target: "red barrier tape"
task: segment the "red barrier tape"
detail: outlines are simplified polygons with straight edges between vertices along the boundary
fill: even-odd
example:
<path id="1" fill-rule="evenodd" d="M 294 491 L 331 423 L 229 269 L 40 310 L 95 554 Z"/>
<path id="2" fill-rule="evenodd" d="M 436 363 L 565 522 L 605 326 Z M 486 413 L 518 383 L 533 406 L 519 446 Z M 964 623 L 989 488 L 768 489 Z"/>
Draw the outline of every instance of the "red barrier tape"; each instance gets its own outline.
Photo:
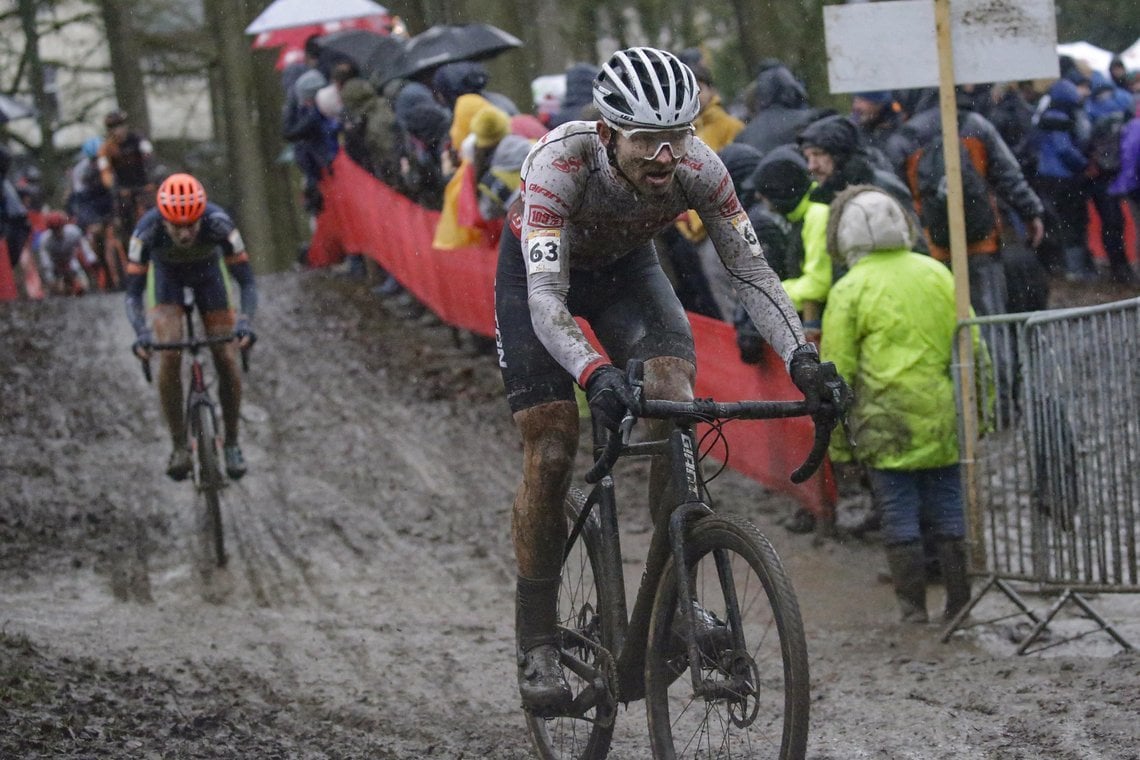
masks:
<path id="1" fill-rule="evenodd" d="M 374 259 L 446 323 L 486 336 L 494 336 L 493 288 L 497 251 L 489 245 L 442 251 L 431 246 L 438 213 L 421 208 L 375 178 L 341 153 L 334 161 L 331 174 L 321 182 L 324 204 L 308 253 L 311 266 L 338 264 L 349 253 L 362 253 Z M 774 490 L 790 494 L 819 517 L 832 516 L 837 493 L 828 463 L 806 483 L 796 486 L 787 479 L 811 449 L 812 429 L 810 419 L 733 422 L 724 427 L 730 467 Z M 690 313 L 698 361 L 697 394 L 724 400 L 802 398 L 788 377 L 781 360 L 769 349 L 760 367 L 740 362 L 732 325 Z M 724 460 L 724 444 L 718 444 L 709 455 Z"/>

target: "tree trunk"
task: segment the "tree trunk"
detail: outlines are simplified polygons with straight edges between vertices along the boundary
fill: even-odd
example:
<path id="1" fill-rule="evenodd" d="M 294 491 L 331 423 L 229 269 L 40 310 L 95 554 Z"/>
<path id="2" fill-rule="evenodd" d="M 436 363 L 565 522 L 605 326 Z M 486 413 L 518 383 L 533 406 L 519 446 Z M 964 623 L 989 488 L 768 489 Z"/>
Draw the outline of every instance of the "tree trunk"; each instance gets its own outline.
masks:
<path id="1" fill-rule="evenodd" d="M 141 50 L 138 44 L 139 36 L 132 26 L 133 9 L 131 0 L 100 0 L 110 58 L 111 69 L 118 103 L 129 114 L 133 127 L 143 134 L 150 135 L 150 126 L 143 73 L 141 67 Z"/>
<path id="2" fill-rule="evenodd" d="M 229 20 L 243 17 L 243 0 L 206 0 L 204 5 L 208 26 L 214 30 L 218 47 L 217 69 L 223 95 L 222 112 L 213 114 L 216 127 L 222 133 L 238 199 L 234 208 L 256 269 L 272 271 L 286 268 L 293 261 L 288 251 L 281 251 L 274 245 L 273 222 L 268 213 L 269 205 L 266 188 L 269 183 L 269 175 L 262 154 L 257 126 L 259 119 L 254 107 L 252 64 L 248 41 L 239 26 Z"/>
<path id="3" fill-rule="evenodd" d="M 54 145 L 54 130 L 56 117 L 45 89 L 45 81 L 43 65 L 39 55 L 39 35 L 36 23 L 36 3 L 32 0 L 19 0 L 19 10 L 21 23 L 25 38 L 25 58 L 29 75 L 29 82 L 37 111 L 37 119 L 41 134 L 41 145 L 38 158 L 42 173 L 44 197 L 49 199 L 54 196 L 58 178 L 62 175 L 61 157 L 56 153 Z"/>

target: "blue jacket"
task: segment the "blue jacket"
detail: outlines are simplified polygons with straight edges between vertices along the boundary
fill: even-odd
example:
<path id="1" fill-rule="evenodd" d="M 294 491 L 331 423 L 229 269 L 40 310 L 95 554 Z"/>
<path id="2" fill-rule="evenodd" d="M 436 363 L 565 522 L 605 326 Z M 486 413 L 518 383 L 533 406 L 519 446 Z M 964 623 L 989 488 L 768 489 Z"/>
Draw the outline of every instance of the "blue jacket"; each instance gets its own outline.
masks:
<path id="1" fill-rule="evenodd" d="M 1140 118 L 1134 118 L 1123 126 L 1121 137 L 1121 169 L 1109 187 L 1109 194 L 1116 196 L 1130 195 L 1140 201 Z"/>
<path id="2" fill-rule="evenodd" d="M 1078 128 L 1075 117 L 1081 110 L 1080 95 L 1075 85 L 1063 79 L 1055 83 L 1048 92 L 1048 107 L 1037 118 L 1029 138 L 1029 150 L 1036 159 L 1037 175 L 1043 177 L 1069 179 L 1083 172 L 1088 162 L 1080 148 L 1077 134 Z"/>

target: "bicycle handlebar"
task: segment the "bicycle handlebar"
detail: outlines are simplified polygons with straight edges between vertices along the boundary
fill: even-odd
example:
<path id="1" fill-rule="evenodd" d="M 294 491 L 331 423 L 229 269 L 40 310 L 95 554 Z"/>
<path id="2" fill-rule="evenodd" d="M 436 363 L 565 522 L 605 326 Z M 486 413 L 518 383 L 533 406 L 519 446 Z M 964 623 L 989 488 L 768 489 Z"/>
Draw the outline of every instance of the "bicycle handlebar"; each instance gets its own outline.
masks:
<path id="1" fill-rule="evenodd" d="M 228 343 L 239 339 L 235 333 L 225 335 L 209 336 L 202 338 L 194 338 L 190 340 L 171 342 L 158 342 L 149 344 L 148 348 L 155 351 L 197 350 L 204 347 Z M 152 375 L 149 360 L 139 358 L 143 374 L 148 383 L 152 383 Z M 241 349 L 242 372 L 248 372 L 250 365 L 249 353 L 251 348 Z"/>
<path id="2" fill-rule="evenodd" d="M 696 399 L 688 401 L 645 400 L 641 398 L 640 362 L 631 362 L 628 370 L 630 383 L 638 400 L 638 409 L 628 411 L 618 431 L 611 431 L 601 454 L 584 477 L 587 483 L 594 484 L 611 471 L 629 438 L 629 432 L 637 418 L 670 419 L 688 419 L 693 422 L 714 420 L 749 419 L 755 420 L 788 418 L 811 415 L 815 428 L 813 445 L 804 461 L 790 476 L 793 483 L 799 484 L 811 477 L 822 463 L 827 451 L 831 434 L 839 419 L 837 406 L 826 402 L 814 413 L 809 412 L 806 401 L 749 401 L 719 402 L 712 399 Z"/>

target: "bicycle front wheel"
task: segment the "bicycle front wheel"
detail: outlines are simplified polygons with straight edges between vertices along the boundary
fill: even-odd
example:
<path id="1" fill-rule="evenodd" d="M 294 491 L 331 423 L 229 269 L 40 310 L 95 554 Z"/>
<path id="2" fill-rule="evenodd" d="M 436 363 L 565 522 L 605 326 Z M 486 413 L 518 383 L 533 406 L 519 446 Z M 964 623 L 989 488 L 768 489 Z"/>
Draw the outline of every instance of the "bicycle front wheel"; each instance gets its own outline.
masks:
<path id="1" fill-rule="evenodd" d="M 690 614 L 680 614 L 676 567 L 670 560 L 661 578 L 654 603 L 646 665 L 647 710 L 650 736 L 655 758 L 775 758 L 791 760 L 805 757 L 808 728 L 810 687 L 806 646 L 798 604 L 792 586 L 772 546 L 756 527 L 739 516 L 711 514 L 692 525 L 686 544 L 686 556 L 694 605 Z M 696 619 L 701 694 L 695 693 L 688 655 L 690 615 Z M 739 631 L 733 628 L 730 604 L 739 611 Z"/>
<path id="2" fill-rule="evenodd" d="M 216 431 L 216 425 L 213 410 L 204 404 L 196 408 L 196 441 L 198 476 L 198 487 L 205 500 L 203 534 L 212 552 L 215 564 L 219 567 L 225 566 L 226 560 L 220 500 L 220 494 L 224 484 L 224 477 L 221 470 Z"/>
<path id="3" fill-rule="evenodd" d="M 609 751 L 616 712 L 615 683 L 612 653 L 616 627 L 616 588 L 614 582 L 601 559 L 601 527 L 596 512 L 591 514 L 563 567 L 558 602 L 559 627 L 563 666 L 578 708 L 575 715 L 543 719 L 526 712 L 526 720 L 533 744 L 539 756 L 545 760 L 583 760 L 604 758 Z M 585 497 L 578 489 L 571 489 L 564 503 L 565 517 L 572 527 L 585 505 Z"/>

